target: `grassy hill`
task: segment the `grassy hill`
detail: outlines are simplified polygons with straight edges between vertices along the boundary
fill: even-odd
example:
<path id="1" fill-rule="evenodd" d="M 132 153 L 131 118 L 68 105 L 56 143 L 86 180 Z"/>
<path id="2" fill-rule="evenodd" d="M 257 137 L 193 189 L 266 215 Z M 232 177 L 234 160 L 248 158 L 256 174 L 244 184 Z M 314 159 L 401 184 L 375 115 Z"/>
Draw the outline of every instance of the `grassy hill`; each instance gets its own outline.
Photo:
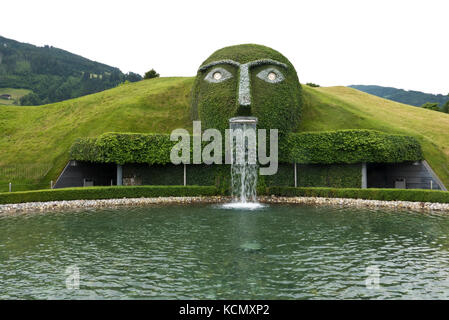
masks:
<path id="1" fill-rule="evenodd" d="M 14 190 L 48 187 L 50 180 L 55 180 L 68 161 L 68 151 L 70 146 L 77 137 L 96 136 L 102 133 L 114 131 L 131 132 L 153 132 L 168 133 L 175 128 L 185 128 L 190 129 L 192 124 L 189 118 L 189 109 L 190 89 L 195 78 L 180 78 L 159 78 L 122 85 L 116 88 L 83 97 L 38 107 L 20 107 L 0 106 L 0 191 L 7 191 L 7 183 L 12 180 Z M 445 184 L 449 185 L 449 124 L 449 115 L 434 111 L 417 108 L 376 97 L 348 87 L 328 87 L 312 88 L 304 85 L 306 104 L 303 111 L 303 116 L 299 131 L 310 131 L 359 128 L 377 129 L 386 132 L 408 134 L 417 137 L 422 144 L 426 158 Z"/>
<path id="2" fill-rule="evenodd" d="M 32 92 L 33 91 L 25 89 L 7 88 L 0 88 L 0 95 L 7 94 L 11 95 L 11 99 L 10 100 L 0 99 L 0 105 L 18 105 L 19 103 L 20 98 Z"/>

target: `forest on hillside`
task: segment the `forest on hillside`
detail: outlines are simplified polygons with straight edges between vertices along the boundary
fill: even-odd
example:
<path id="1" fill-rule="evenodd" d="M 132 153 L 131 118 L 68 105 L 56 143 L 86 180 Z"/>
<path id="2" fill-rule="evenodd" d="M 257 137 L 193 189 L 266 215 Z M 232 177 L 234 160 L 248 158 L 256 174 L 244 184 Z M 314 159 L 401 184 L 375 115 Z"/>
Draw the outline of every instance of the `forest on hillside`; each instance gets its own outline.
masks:
<path id="1" fill-rule="evenodd" d="M 39 47 L 5 38 L 0 36 L 0 88 L 15 88 L 28 89 L 32 92 L 22 97 L 16 104 L 25 105 L 40 105 L 78 97 L 112 88 L 125 81 L 134 82 L 143 79 L 140 75 L 132 72 L 124 74 L 117 68 L 93 61 L 67 51 L 50 46 Z"/>
<path id="2" fill-rule="evenodd" d="M 418 91 L 399 89 L 391 87 L 386 87 L 374 85 L 352 85 L 348 87 L 351 87 L 361 91 L 387 99 L 394 101 L 411 105 L 416 106 L 422 106 L 428 103 L 436 103 L 439 108 L 442 108 L 449 99 L 449 95 L 437 94 L 431 94 Z"/>

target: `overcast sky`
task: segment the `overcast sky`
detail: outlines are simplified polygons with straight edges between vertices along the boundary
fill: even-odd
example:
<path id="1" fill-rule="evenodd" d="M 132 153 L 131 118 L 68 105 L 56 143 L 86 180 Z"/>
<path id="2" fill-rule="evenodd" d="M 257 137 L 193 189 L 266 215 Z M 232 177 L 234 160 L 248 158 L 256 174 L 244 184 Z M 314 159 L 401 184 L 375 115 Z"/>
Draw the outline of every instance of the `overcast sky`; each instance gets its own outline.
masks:
<path id="1" fill-rule="evenodd" d="M 42 46 L 46 44 L 61 48 L 88 58 L 120 68 L 124 72 L 132 71 L 142 74 L 153 67 L 163 76 L 194 76 L 198 67 L 213 51 L 225 46 L 243 43 L 255 43 L 267 45 L 281 52 L 296 66 L 300 82 L 314 82 L 324 86 L 359 84 L 374 84 L 435 93 L 449 94 L 449 1 L 424 0 L 420 1 L 383 0 L 369 1 L 311 1 L 261 1 L 212 1 L 175 1 L 163 0 L 153 1 L 45 0 L 33 1 L 12 0 L 2 2 L 2 12 L 0 20 L 0 35 L 20 41 Z"/>

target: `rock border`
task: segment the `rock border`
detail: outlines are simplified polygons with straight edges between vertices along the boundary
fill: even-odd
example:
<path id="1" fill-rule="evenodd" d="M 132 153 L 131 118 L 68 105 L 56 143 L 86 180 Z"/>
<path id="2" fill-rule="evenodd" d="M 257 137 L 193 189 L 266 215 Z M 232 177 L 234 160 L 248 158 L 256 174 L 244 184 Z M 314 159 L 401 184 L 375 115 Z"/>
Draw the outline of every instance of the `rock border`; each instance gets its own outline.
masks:
<path id="1" fill-rule="evenodd" d="M 118 199 L 84 200 L 54 201 L 46 202 L 34 202 L 14 204 L 8 204 L 0 205 L 0 214 L 8 214 L 32 212 L 37 212 L 60 211 L 71 209 L 113 208 L 127 206 L 167 205 L 168 204 L 208 204 L 230 202 L 231 197 L 213 196 L 211 197 L 169 197 L 147 198 L 126 198 Z M 388 201 L 341 198 L 297 197 L 259 196 L 258 200 L 263 203 L 282 204 L 298 204 L 318 206 L 330 206 L 368 208 L 386 208 L 400 210 L 449 212 L 449 203 L 412 202 L 408 201 Z"/>

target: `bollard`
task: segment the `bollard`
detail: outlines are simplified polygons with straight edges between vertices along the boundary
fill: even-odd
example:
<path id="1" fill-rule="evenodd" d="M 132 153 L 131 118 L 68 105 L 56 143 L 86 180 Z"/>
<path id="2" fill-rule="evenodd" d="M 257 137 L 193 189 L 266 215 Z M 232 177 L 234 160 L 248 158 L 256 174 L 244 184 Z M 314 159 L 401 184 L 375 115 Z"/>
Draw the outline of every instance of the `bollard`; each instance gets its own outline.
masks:
<path id="1" fill-rule="evenodd" d="M 10 181 L 9 186 L 9 192 L 12 192 L 12 184 Z"/>
<path id="2" fill-rule="evenodd" d="M 53 180 L 51 180 L 50 183 L 50 188 L 53 189 Z"/>
<path id="3" fill-rule="evenodd" d="M 433 180 L 430 180 L 430 189 L 433 190 Z"/>
<path id="4" fill-rule="evenodd" d="M 186 176 L 186 164 L 184 164 L 184 172 L 183 173 L 184 177 L 184 181 L 182 182 L 184 182 L 184 186 L 186 186 L 186 181 L 187 183 Z"/>

